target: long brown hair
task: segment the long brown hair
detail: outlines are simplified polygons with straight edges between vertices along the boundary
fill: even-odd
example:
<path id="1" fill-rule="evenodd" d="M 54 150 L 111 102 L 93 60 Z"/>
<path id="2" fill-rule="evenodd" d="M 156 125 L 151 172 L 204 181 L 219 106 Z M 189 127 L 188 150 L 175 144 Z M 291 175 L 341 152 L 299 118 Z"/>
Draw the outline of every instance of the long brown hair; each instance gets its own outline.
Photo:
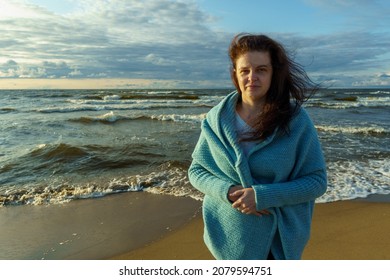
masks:
<path id="1" fill-rule="evenodd" d="M 264 35 L 257 35 L 242 33 L 235 36 L 232 41 L 229 48 L 229 56 L 231 60 L 231 77 L 234 85 L 239 93 L 241 94 L 236 74 L 236 60 L 243 54 L 253 51 L 268 52 L 270 56 L 273 70 L 272 78 L 270 87 L 266 97 L 265 105 L 254 128 L 254 133 L 248 137 L 245 137 L 244 141 L 263 140 L 269 136 L 279 127 L 281 132 L 285 133 L 289 133 L 288 124 L 299 107 L 305 101 L 318 90 L 318 85 L 313 82 L 308 76 L 302 66 L 290 59 L 282 45 L 274 40 Z"/>

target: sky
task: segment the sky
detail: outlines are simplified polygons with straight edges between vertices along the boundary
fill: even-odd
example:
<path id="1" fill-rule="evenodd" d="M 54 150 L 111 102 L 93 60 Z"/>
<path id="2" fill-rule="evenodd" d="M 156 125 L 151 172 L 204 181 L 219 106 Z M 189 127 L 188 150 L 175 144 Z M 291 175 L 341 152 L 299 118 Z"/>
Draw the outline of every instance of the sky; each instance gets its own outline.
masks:
<path id="1" fill-rule="evenodd" d="M 267 35 L 283 44 L 293 59 L 302 65 L 312 79 L 326 87 L 390 87 L 390 1 L 385 0 L 198 0 L 14 0 L 0 0 L 0 89 L 109 88 L 232 88 L 227 50 L 233 36 L 241 32 L 246 32 Z"/>

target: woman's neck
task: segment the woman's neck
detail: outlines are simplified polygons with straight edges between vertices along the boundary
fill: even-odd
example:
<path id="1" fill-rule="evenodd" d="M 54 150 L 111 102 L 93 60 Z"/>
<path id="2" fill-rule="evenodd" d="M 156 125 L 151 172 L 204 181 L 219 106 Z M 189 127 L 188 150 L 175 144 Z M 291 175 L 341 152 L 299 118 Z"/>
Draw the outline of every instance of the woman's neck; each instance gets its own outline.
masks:
<path id="1" fill-rule="evenodd" d="M 245 102 L 243 100 L 239 100 L 239 101 L 236 106 L 236 110 L 240 117 L 249 125 L 253 127 L 257 122 L 263 109 L 264 104 L 263 103 L 259 104 L 257 104 Z"/>

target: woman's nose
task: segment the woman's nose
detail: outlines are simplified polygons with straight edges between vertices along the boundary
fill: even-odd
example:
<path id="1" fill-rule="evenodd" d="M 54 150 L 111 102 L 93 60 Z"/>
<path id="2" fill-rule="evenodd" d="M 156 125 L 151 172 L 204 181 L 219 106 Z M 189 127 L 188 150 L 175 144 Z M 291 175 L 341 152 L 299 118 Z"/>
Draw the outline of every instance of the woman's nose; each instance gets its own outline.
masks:
<path id="1" fill-rule="evenodd" d="M 250 81 L 253 81 L 258 80 L 258 76 L 256 72 L 254 71 L 250 71 L 249 75 L 248 77 Z"/>

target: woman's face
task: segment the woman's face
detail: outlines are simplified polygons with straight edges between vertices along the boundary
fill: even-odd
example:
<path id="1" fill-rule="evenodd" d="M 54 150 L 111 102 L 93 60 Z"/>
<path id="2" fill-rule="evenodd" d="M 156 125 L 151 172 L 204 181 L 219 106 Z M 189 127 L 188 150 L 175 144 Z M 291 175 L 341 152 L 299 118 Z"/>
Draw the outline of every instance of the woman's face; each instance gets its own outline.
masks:
<path id="1" fill-rule="evenodd" d="M 236 61 L 236 75 L 238 82 L 239 87 L 242 93 L 242 98 L 243 102 L 248 103 L 255 105 L 263 105 L 267 94 L 271 84 L 272 76 L 273 71 L 270 57 L 269 52 L 263 52 L 255 51 L 245 53 L 238 57 Z"/>

